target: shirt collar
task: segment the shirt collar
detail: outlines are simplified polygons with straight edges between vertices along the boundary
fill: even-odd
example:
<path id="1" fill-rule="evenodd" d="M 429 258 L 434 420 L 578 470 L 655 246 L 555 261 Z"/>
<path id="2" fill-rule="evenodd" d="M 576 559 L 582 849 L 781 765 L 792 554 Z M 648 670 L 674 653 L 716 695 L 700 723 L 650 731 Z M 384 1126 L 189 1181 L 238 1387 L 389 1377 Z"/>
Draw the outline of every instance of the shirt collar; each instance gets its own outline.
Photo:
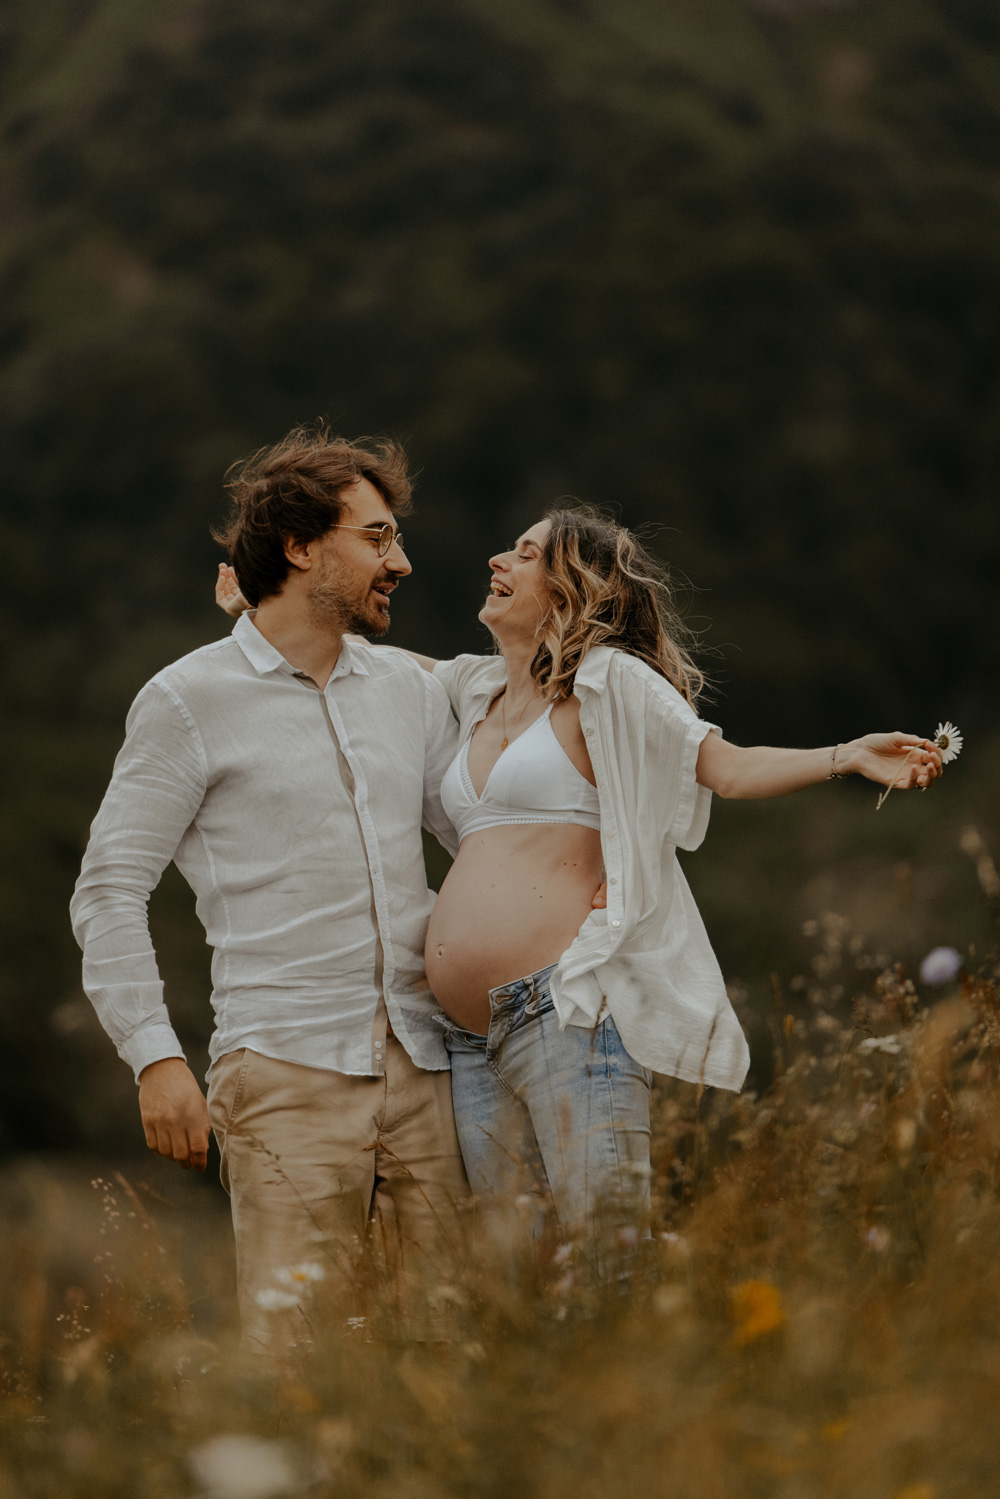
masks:
<path id="1" fill-rule="evenodd" d="M 364 655 L 372 648 L 365 642 L 345 640 L 342 643 L 341 652 L 330 680 L 351 673 L 366 677 L 370 675 L 369 667 Z"/>
<path id="2" fill-rule="evenodd" d="M 582 688 L 601 693 L 606 689 L 609 670 L 615 653 L 615 648 L 607 646 L 596 646 L 587 652 L 575 675 L 575 690 Z"/>
<path id="3" fill-rule="evenodd" d="M 249 613 L 244 613 L 237 620 L 232 633 L 233 637 L 250 663 L 260 676 L 279 671 L 294 676 L 298 672 L 256 627 Z M 329 680 L 353 673 L 363 676 L 369 676 L 369 669 L 364 659 L 365 646 L 345 639 L 342 643 L 340 655 Z"/>
<path id="4" fill-rule="evenodd" d="M 599 693 L 605 692 L 611 663 L 615 654 L 615 648 L 608 646 L 596 646 L 587 653 L 576 673 L 574 690 L 581 688 Z M 479 696 L 491 700 L 506 683 L 506 669 L 503 656 L 499 654 L 491 662 L 492 669 L 482 674 Z"/>

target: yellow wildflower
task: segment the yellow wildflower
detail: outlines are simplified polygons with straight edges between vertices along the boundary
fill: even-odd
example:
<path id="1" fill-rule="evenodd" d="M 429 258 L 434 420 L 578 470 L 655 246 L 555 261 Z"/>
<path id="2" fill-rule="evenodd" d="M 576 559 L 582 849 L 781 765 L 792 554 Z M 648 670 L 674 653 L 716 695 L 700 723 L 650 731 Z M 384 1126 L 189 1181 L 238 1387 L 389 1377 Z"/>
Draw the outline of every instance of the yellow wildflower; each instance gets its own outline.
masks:
<path id="1" fill-rule="evenodd" d="M 745 1346 L 762 1336 L 778 1329 L 784 1324 L 786 1317 L 779 1290 L 771 1282 L 757 1279 L 744 1282 L 736 1286 L 731 1292 L 732 1312 L 736 1324 L 733 1339 L 737 1347 Z"/>

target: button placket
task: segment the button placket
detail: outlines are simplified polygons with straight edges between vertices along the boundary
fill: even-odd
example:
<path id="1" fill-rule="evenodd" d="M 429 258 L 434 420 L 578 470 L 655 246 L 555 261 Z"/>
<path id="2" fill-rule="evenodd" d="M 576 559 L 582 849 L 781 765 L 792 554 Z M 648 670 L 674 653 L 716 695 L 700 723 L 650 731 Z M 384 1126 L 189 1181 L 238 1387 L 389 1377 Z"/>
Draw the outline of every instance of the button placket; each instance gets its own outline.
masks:
<path id="1" fill-rule="evenodd" d="M 335 701 L 324 693 L 324 701 L 334 737 L 352 778 L 354 801 L 368 864 L 372 890 L 378 939 L 381 943 L 383 958 L 383 993 L 391 989 L 395 976 L 395 966 L 388 909 L 388 898 L 382 864 L 378 832 L 369 805 L 368 785 L 363 765 L 357 761 L 343 718 Z"/>

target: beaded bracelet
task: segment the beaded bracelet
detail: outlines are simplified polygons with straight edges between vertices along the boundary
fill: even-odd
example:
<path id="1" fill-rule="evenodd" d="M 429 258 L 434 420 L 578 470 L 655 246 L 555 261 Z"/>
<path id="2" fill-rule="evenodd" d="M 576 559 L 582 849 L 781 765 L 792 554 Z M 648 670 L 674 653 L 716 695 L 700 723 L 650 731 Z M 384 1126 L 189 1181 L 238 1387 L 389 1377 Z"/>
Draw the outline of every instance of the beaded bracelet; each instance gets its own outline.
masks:
<path id="1" fill-rule="evenodd" d="M 832 749 L 831 760 L 832 769 L 828 777 L 830 780 L 847 778 L 847 773 L 841 773 L 836 771 L 836 755 L 843 744 L 838 744 Z"/>

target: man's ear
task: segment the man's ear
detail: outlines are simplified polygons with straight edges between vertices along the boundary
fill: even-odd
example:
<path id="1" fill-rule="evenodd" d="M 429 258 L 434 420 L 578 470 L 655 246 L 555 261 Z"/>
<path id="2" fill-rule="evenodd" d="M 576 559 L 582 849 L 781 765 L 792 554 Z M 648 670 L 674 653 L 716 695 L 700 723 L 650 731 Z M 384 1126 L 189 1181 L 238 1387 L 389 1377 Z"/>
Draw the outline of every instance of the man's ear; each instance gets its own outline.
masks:
<path id="1" fill-rule="evenodd" d="M 286 559 L 291 566 L 304 572 L 310 570 L 313 564 L 313 559 L 310 552 L 312 543 L 302 541 L 291 536 L 285 536 L 283 540 L 283 549 Z"/>

